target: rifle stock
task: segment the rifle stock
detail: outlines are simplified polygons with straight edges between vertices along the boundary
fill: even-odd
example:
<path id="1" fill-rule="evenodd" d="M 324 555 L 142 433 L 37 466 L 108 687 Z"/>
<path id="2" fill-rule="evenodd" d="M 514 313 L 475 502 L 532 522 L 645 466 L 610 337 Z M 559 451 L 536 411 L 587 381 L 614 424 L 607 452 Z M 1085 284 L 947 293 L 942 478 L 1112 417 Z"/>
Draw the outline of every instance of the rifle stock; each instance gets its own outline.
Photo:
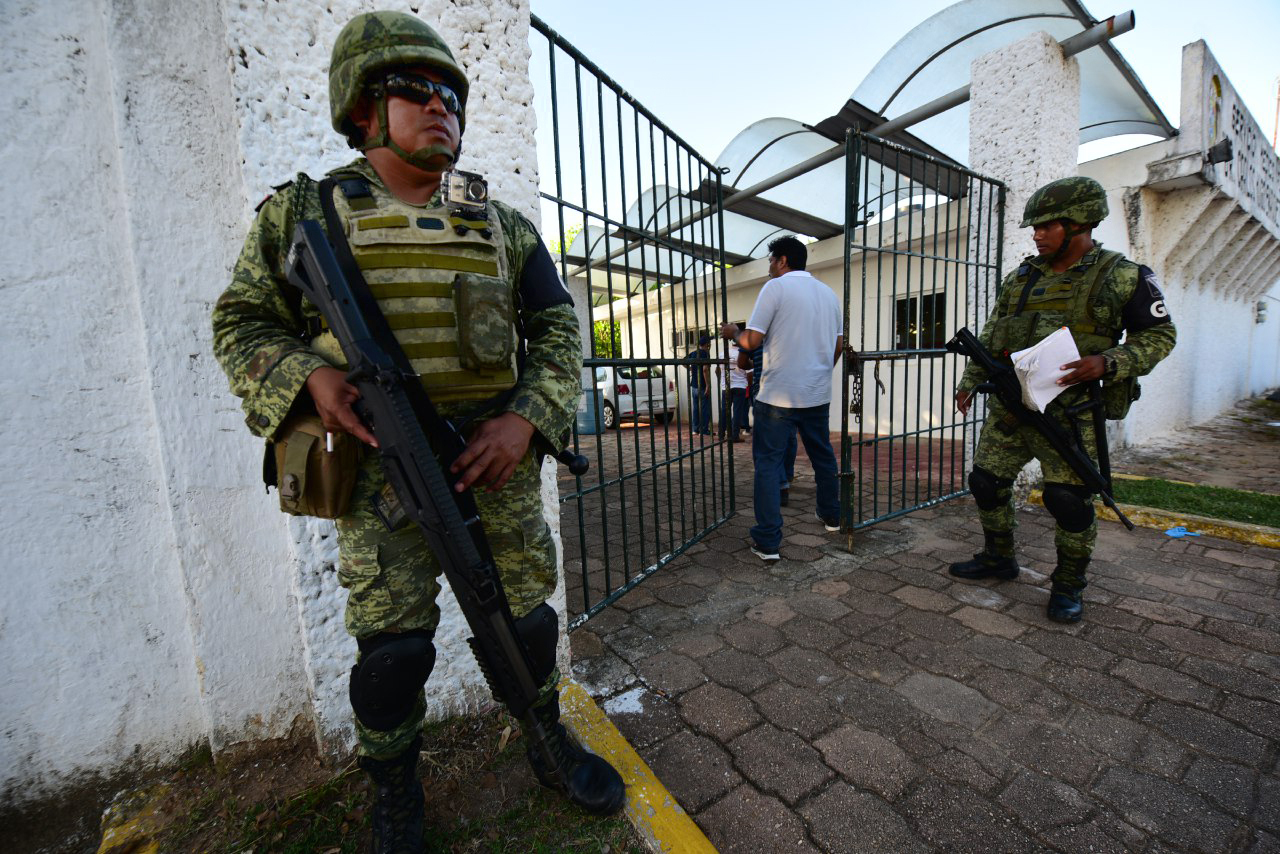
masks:
<path id="1" fill-rule="evenodd" d="M 1085 450 L 1064 431 L 1060 425 L 1043 413 L 1030 410 L 1022 401 L 1021 384 L 1012 368 L 997 361 L 970 330 L 962 327 L 944 347 L 947 351 L 967 357 L 979 365 L 987 380 L 977 387 L 976 391 L 993 394 L 1017 420 L 1039 432 L 1087 487 L 1099 495 L 1105 505 L 1111 509 L 1128 530 L 1134 530 L 1134 525 L 1118 507 L 1110 493 L 1111 484 L 1099 471 Z M 1105 435 L 1098 435 L 1097 442 L 1105 442 Z"/>

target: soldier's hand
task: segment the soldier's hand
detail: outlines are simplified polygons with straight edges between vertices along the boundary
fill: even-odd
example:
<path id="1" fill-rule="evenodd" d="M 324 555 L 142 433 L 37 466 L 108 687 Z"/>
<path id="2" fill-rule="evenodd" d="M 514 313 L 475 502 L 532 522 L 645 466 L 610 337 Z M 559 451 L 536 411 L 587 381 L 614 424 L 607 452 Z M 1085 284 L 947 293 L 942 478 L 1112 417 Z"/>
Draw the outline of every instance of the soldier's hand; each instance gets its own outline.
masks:
<path id="1" fill-rule="evenodd" d="M 962 416 L 967 416 L 969 410 L 971 405 L 972 393 L 964 391 L 957 391 L 955 397 L 955 403 L 957 408 Z"/>
<path id="2" fill-rule="evenodd" d="M 482 422 L 468 440 L 467 447 L 451 467 L 451 472 L 459 476 L 454 489 L 460 492 L 477 482 L 485 484 L 490 492 L 501 489 L 508 481 L 527 452 L 534 432 L 534 426 L 519 414 L 507 412 L 492 419 Z"/>
<path id="3" fill-rule="evenodd" d="M 344 372 L 332 367 L 321 367 L 312 372 L 307 378 L 305 386 L 312 398 L 323 425 L 329 432 L 345 432 L 374 447 L 378 447 L 376 439 L 353 411 L 352 405 L 360 396 L 358 389 L 347 381 Z"/>
<path id="4" fill-rule="evenodd" d="M 1070 362 L 1060 366 L 1059 370 L 1066 370 L 1070 372 L 1057 380 L 1057 384 L 1065 386 L 1101 378 L 1105 372 L 1106 364 L 1102 356 L 1094 355 L 1083 357 L 1076 361 Z"/>

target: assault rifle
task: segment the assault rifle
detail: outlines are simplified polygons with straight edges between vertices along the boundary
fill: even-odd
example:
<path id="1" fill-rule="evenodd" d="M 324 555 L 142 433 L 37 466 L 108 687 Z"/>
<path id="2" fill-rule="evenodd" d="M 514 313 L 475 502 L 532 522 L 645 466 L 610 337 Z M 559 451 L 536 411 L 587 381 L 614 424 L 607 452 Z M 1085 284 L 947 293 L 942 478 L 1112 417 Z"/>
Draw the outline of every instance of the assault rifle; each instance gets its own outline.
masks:
<path id="1" fill-rule="evenodd" d="M 435 408 L 367 287 L 353 287 L 344 273 L 322 227 L 314 220 L 297 223 L 286 263 L 286 277 L 317 306 L 341 346 L 350 368 L 347 380 L 358 388 L 361 395 L 352 408 L 377 438 L 384 471 L 407 518 L 417 525 L 438 559 L 473 634 L 468 641 L 493 692 L 520 721 L 553 775 L 561 773 L 546 730 L 532 709 L 543 682 L 555 666 L 553 653 L 550 661 L 532 660 L 528 638 L 558 630 L 552 608 L 544 604 L 519 621 L 514 620 L 471 491 L 455 492 L 446 472 L 465 447 L 463 436 Z M 564 450 L 557 458 L 579 474 L 585 470 L 585 459 Z"/>
<path id="2" fill-rule="evenodd" d="M 946 351 L 966 356 L 978 364 L 988 379 L 976 387 L 975 391 L 995 395 L 1007 411 L 1023 424 L 1031 427 L 1041 434 L 1051 446 L 1089 489 L 1100 496 L 1103 502 L 1130 531 L 1135 527 L 1118 507 L 1110 493 L 1111 485 L 1108 479 L 1101 474 L 1079 442 L 1072 439 L 1058 423 L 1041 412 L 1035 412 L 1023 405 L 1021 385 L 1013 369 L 996 361 L 991 354 L 967 328 L 961 328 L 945 346 Z M 1105 434 L 1096 432 L 1096 439 L 1100 446 L 1106 441 Z"/>

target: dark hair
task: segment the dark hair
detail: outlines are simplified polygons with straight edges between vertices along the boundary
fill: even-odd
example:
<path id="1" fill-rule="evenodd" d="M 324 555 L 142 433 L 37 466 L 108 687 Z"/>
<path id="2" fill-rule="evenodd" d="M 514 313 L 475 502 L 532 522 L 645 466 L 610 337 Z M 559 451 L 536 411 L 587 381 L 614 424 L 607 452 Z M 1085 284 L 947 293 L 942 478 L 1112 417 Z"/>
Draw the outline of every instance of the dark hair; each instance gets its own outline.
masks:
<path id="1" fill-rule="evenodd" d="M 796 237 L 788 235 L 775 239 L 767 245 L 771 257 L 783 257 L 791 270 L 801 271 L 805 270 L 807 262 L 807 249 Z"/>

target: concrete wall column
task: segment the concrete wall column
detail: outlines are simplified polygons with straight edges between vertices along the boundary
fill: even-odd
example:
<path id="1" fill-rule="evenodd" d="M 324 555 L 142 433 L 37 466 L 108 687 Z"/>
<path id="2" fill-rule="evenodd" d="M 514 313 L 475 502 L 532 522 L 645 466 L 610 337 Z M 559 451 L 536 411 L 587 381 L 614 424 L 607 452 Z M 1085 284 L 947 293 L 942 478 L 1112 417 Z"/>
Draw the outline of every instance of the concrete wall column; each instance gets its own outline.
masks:
<path id="1" fill-rule="evenodd" d="M 969 305 L 977 308 L 979 329 L 985 322 L 999 280 L 1034 251 L 1027 230 L 1019 228 L 1023 207 L 1033 191 L 1047 182 L 1076 174 L 1079 143 L 1079 68 L 1076 59 L 1064 57 L 1058 43 L 1045 32 L 1034 33 L 1001 49 L 978 57 L 971 65 L 970 138 L 970 165 L 976 172 L 1003 181 L 1007 187 L 1003 238 L 999 243 L 1001 262 L 998 276 L 972 272 L 967 280 Z M 986 234 L 970 234 L 970 257 L 980 258 L 988 250 Z M 1039 476 L 1037 463 L 1024 470 L 1024 481 Z"/>
<path id="2" fill-rule="evenodd" d="M 1040 31 L 976 59 L 971 66 L 970 139 L 970 166 L 977 172 L 1003 181 L 1008 187 L 1002 255 L 1002 275 L 1015 268 L 1019 260 L 1034 251 L 1027 231 L 1018 227 L 1026 200 L 1035 189 L 1053 180 L 1075 175 L 1079 146 L 1080 81 L 1077 60 L 1064 57 L 1055 39 Z"/>

